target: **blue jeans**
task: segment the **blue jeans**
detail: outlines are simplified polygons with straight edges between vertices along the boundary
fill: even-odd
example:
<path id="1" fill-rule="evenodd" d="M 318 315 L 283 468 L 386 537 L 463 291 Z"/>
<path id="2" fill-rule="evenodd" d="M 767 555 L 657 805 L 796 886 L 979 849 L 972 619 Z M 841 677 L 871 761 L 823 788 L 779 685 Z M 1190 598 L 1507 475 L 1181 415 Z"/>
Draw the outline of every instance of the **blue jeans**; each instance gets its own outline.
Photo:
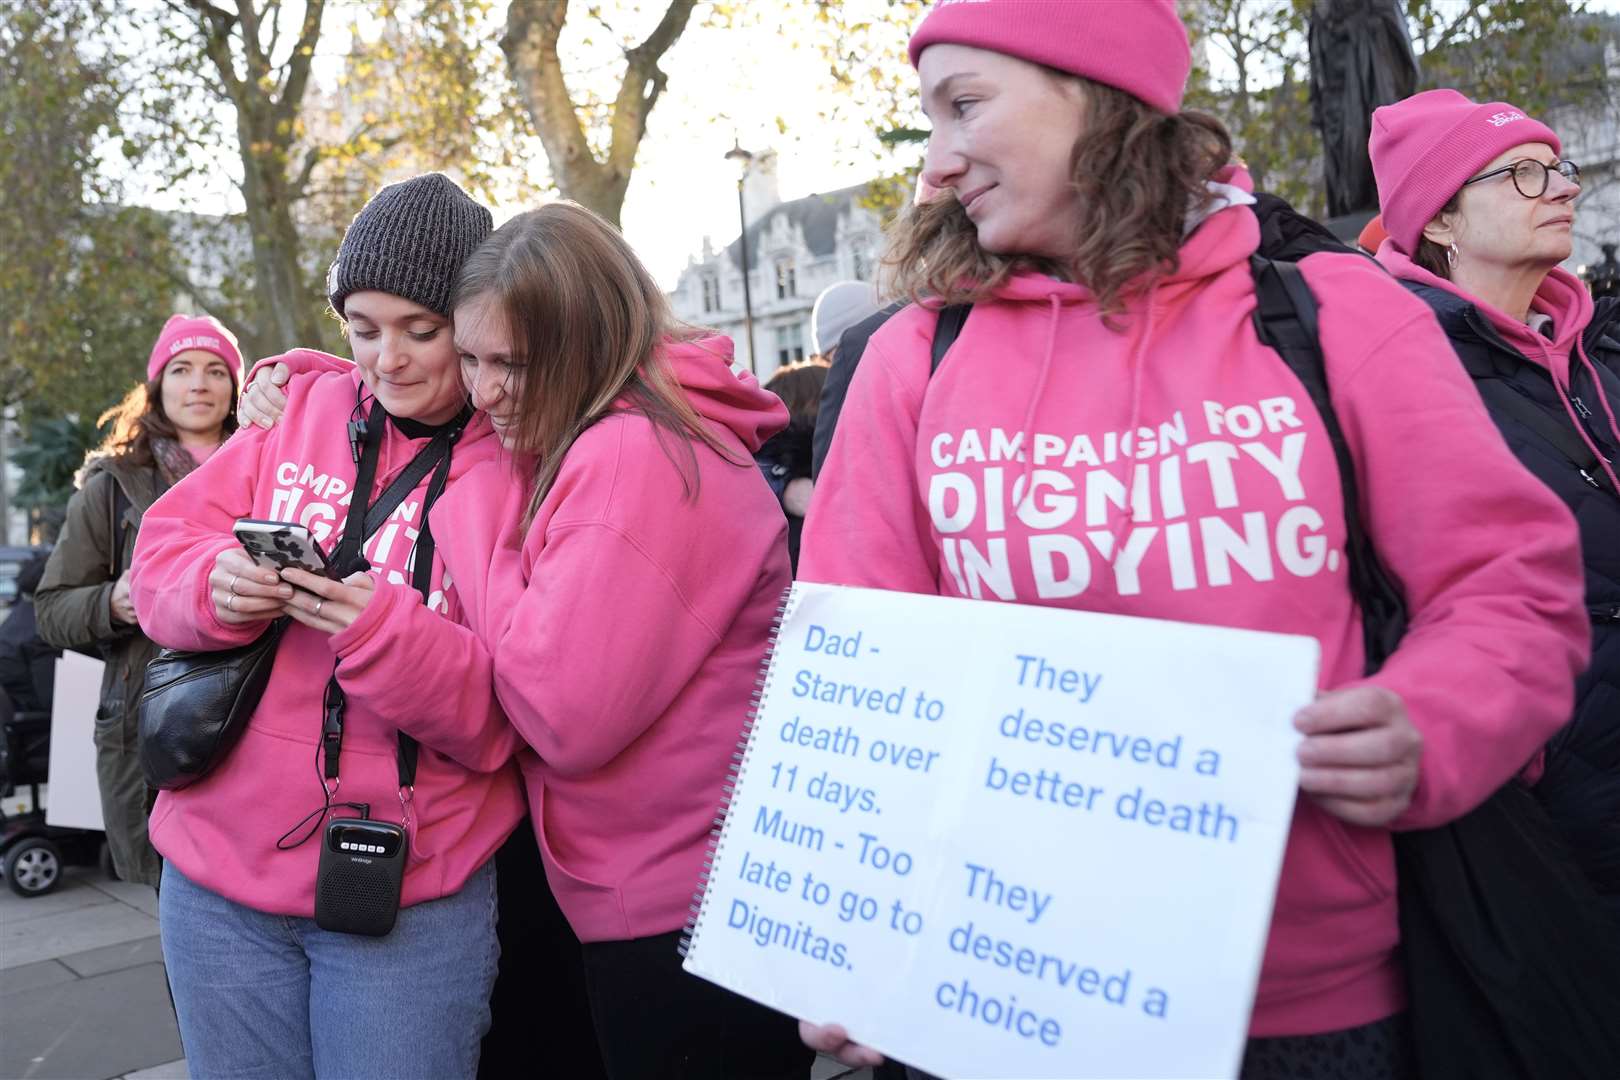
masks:
<path id="1" fill-rule="evenodd" d="M 191 1076 L 197 1080 L 367 1080 L 449 1080 L 476 1076 L 481 1039 L 490 1023 L 489 998 L 497 968 L 496 875 L 492 859 L 454 895 L 402 909 L 393 932 L 383 938 L 369 938 L 321 930 L 311 918 L 269 915 L 230 901 L 188 879 L 166 862 L 159 902 L 163 951 Z"/>

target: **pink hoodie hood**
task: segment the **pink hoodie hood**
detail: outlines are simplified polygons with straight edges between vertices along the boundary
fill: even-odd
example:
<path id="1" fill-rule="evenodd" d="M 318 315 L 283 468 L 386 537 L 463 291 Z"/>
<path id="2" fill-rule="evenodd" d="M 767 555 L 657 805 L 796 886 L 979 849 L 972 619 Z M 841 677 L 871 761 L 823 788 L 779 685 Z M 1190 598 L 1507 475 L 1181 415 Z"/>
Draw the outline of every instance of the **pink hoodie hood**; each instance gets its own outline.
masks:
<path id="1" fill-rule="evenodd" d="M 1573 364 L 1585 365 L 1589 378 L 1598 379 L 1580 339 L 1594 316 L 1594 302 L 1582 282 L 1560 266 L 1550 269 L 1531 301 L 1530 312 L 1551 318 L 1551 338 L 1482 299 L 1463 291 L 1456 284 L 1421 267 L 1388 239 L 1380 247 L 1376 257 L 1396 278 L 1443 290 L 1473 305 L 1510 346 L 1531 362 L 1543 367 L 1551 374 L 1568 419 L 1609 476 L 1614 487 L 1620 490 L 1620 476 L 1601 448 L 1594 444 L 1576 415 L 1569 394 Z M 1616 441 L 1620 444 L 1620 423 L 1604 394 L 1597 397 Z"/>
<path id="2" fill-rule="evenodd" d="M 692 341 L 671 341 L 663 348 L 662 357 L 692 406 L 711 425 L 730 433 L 752 454 L 768 439 L 787 425 L 788 413 L 780 398 L 762 386 L 754 375 L 734 359 L 734 347 L 730 337 L 709 335 Z"/>
<path id="3" fill-rule="evenodd" d="M 913 304 L 875 332 L 855 376 L 806 522 L 799 574 L 809 580 L 1312 635 L 1321 644 L 1323 688 L 1349 687 L 1363 680 L 1362 630 L 1347 587 L 1342 489 L 1333 448 L 1307 392 L 1254 328 L 1255 288 L 1248 260 L 1260 241 L 1255 214 L 1236 205 L 1212 213 L 1183 242 L 1179 268 L 1129 299 L 1119 330 L 1104 326 L 1085 288 L 1022 274 L 974 309 L 938 372 L 929 372 L 936 314 Z M 1320 335 L 1333 404 L 1358 467 L 1364 521 L 1412 605 L 1410 632 L 1373 682 L 1398 694 L 1425 740 L 1419 784 L 1398 828 L 1438 825 L 1468 810 L 1521 768 L 1568 716 L 1573 674 L 1584 661 L 1587 635 L 1576 533 L 1568 510 L 1510 454 L 1461 368 L 1428 307 L 1360 255 L 1314 254 L 1299 265 L 1319 304 Z M 1287 845 L 1251 1033 L 1280 1036 L 1348 1028 L 1392 1014 L 1403 1005 L 1390 831 L 1350 826 L 1301 797 Z"/>

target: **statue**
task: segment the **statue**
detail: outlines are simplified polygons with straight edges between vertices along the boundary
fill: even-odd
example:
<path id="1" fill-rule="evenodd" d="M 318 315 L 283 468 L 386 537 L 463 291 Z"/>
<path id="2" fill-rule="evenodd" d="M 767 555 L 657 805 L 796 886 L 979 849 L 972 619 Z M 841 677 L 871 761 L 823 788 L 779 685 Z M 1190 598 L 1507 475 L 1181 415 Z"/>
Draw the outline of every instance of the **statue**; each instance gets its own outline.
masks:
<path id="1" fill-rule="evenodd" d="M 1600 245 L 1605 257 L 1603 261 L 1589 271 L 1589 287 L 1595 299 L 1601 299 L 1607 297 L 1620 297 L 1620 260 L 1616 259 L 1617 244 L 1605 243 Z"/>
<path id="2" fill-rule="evenodd" d="M 1367 150 L 1372 110 L 1402 99 L 1417 91 L 1418 69 L 1399 0 L 1315 0 L 1310 19 L 1308 40 L 1311 66 L 1311 100 L 1313 124 L 1322 134 L 1328 215 L 1334 217 L 1377 209 L 1377 195 Z"/>

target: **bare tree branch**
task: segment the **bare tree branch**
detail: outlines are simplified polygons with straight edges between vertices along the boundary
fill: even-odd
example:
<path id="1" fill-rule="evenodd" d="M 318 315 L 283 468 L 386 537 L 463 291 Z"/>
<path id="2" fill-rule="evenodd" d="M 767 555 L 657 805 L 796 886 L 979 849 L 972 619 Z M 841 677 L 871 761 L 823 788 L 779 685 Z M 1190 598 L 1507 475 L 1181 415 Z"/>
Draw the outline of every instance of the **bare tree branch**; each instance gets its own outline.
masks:
<path id="1" fill-rule="evenodd" d="M 311 194 L 309 189 L 314 173 L 321 163 L 340 155 L 340 150 L 311 146 L 306 150 L 297 175 L 289 185 L 289 199 L 296 202 L 305 199 Z M 373 139 L 372 134 L 380 124 L 376 121 L 363 123 L 348 134 L 339 146 L 352 146 L 364 139 L 371 138 L 375 150 L 386 151 L 406 141 L 405 135 L 397 134 Z"/>
<path id="2" fill-rule="evenodd" d="M 307 194 L 309 184 L 315 170 L 328 155 L 322 152 L 322 147 L 312 146 L 306 149 L 303 160 L 297 175 L 289 186 L 289 196 L 292 201 L 302 200 Z"/>
<path id="3" fill-rule="evenodd" d="M 257 85 L 269 72 L 269 62 L 260 39 L 260 27 L 259 14 L 255 6 L 256 0 L 236 0 L 241 25 L 244 57 L 247 73 L 247 83 Z"/>
<path id="4" fill-rule="evenodd" d="M 320 36 L 322 19 L 326 0 L 307 0 L 303 23 L 287 64 L 287 73 L 282 86 L 282 92 L 273 109 L 273 114 L 277 122 L 291 122 L 296 119 L 309 79 L 315 48 Z"/>
<path id="5" fill-rule="evenodd" d="M 611 173 L 627 186 L 640 141 L 645 134 L 648 118 L 667 83 L 667 76 L 659 66 L 659 61 L 682 33 L 690 17 L 695 0 L 671 0 L 659 24 L 645 41 L 627 53 L 627 69 L 614 107 L 611 141 L 607 164 Z"/>
<path id="6" fill-rule="evenodd" d="M 261 22 L 268 22 L 270 26 L 270 39 L 265 48 L 266 56 L 273 60 L 281 34 L 281 0 L 268 0 L 261 14 Z"/>
<path id="7" fill-rule="evenodd" d="M 1478 16 L 1481 0 L 1470 0 L 1466 8 L 1462 11 L 1442 29 L 1441 33 L 1431 42 L 1425 52 L 1446 47 L 1458 36 L 1469 22 Z"/>
<path id="8" fill-rule="evenodd" d="M 545 149 L 555 182 L 566 197 L 576 199 L 617 223 L 640 142 L 645 133 L 648 117 L 668 81 L 658 62 L 684 31 L 697 0 L 669 0 L 659 23 L 644 41 L 625 51 L 626 67 L 609 117 L 609 147 L 604 161 L 593 154 L 586 132 L 588 94 L 576 102 L 568 91 L 557 52 L 558 40 L 568 13 L 568 1 L 534 2 L 517 1 L 509 7 L 507 27 L 501 43 L 514 83 Z"/>
<path id="9" fill-rule="evenodd" d="M 550 3 L 513 3 L 509 10 L 506 30 L 500 44 L 518 91 L 530 114 L 560 185 L 566 188 L 574 172 L 583 170 L 593 161 L 582 125 L 574 110 L 562 72 L 556 45 L 568 12 L 567 0 Z"/>
<path id="10" fill-rule="evenodd" d="M 237 77 L 229 43 L 231 31 L 237 20 L 235 16 L 216 7 L 205 0 L 185 0 L 186 5 L 194 15 L 199 17 L 199 26 L 203 30 L 205 47 L 208 55 L 215 67 L 227 94 L 234 103 L 239 103 L 243 92 L 243 83 Z"/>
<path id="11" fill-rule="evenodd" d="M 166 260 L 153 266 L 158 274 L 174 286 L 197 300 L 205 308 L 213 312 L 229 311 L 231 306 L 220 294 L 199 285 L 178 264 L 180 260 Z M 257 337 L 254 326 L 246 325 L 240 315 L 233 313 L 233 328 L 239 337 Z"/>

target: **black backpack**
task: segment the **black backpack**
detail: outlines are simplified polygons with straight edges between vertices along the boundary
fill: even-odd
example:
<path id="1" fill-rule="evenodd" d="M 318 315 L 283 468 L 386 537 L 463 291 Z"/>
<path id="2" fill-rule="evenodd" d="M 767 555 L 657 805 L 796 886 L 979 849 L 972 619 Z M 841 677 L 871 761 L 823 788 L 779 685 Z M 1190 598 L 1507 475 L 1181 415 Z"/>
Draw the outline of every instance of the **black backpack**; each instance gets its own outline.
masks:
<path id="1" fill-rule="evenodd" d="M 1620 937 L 1545 811 L 1526 787 L 1512 780 L 1464 818 L 1438 828 L 1395 834 L 1402 951 L 1416 1060 L 1423 1080 L 1610 1080 L 1620 1074 Z M 1260 340 L 1275 350 L 1305 388 L 1320 415 L 1335 454 L 1341 481 L 1350 590 L 1362 616 L 1367 674 L 1375 673 L 1394 651 L 1406 629 L 1408 614 L 1403 590 L 1380 561 L 1362 521 L 1355 464 L 1332 404 L 1320 344 L 1316 300 L 1295 262 L 1314 251 L 1355 252 L 1323 227 L 1272 195 L 1256 195 L 1262 240 L 1251 262 L 1258 304 L 1253 318 Z M 931 370 L 937 370 L 968 319 L 969 304 L 942 308 L 932 344 Z"/>

